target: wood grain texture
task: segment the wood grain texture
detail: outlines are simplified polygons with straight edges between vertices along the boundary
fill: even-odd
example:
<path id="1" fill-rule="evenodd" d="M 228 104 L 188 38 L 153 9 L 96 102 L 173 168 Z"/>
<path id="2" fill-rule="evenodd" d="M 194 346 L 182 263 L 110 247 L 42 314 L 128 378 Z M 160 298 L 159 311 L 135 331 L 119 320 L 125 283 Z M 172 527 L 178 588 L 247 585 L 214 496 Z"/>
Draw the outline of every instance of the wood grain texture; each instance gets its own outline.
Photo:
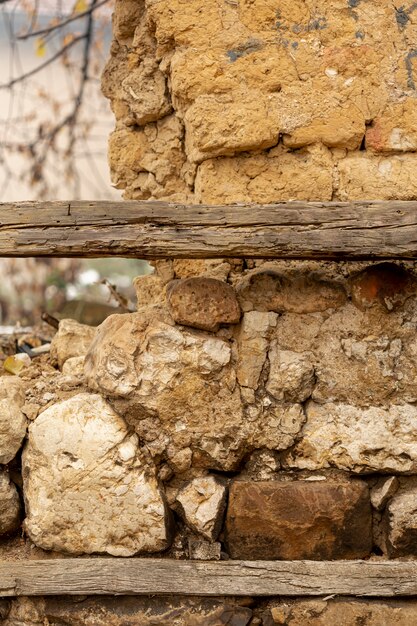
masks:
<path id="1" fill-rule="evenodd" d="M 153 201 L 107 202 L 80 202 L 33 202 L 0 204 L 0 256 L 59 256 L 92 257 L 116 256 L 143 258 L 208 258 L 221 257 L 323 259 L 370 259 L 393 258 L 417 259 L 417 202 L 370 202 L 332 203 L 290 202 L 271 205 L 189 206 Z"/>
<path id="2" fill-rule="evenodd" d="M 131 595 L 168 594 L 208 596 L 272 596 L 276 595 L 293 596 L 311 596 L 337 594 L 343 595 L 388 597 L 417 595 L 417 562 L 374 561 L 260 561 L 248 562 L 230 560 L 222 562 L 178 561 L 166 559 L 114 558 L 72 558 L 68 559 L 17 562 L 0 562 L 0 596 L 82 595 L 119 594 Z"/>

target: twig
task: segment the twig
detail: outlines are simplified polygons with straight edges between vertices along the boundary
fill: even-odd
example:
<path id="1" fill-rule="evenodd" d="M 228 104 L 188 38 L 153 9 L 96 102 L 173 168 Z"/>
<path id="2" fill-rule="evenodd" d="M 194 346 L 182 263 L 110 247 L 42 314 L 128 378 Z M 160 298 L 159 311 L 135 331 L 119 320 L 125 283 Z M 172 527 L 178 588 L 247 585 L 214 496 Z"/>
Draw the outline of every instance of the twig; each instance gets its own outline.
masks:
<path id="1" fill-rule="evenodd" d="M 32 37 L 41 35 L 48 34 L 56 30 L 61 28 L 74 21 L 84 17 L 90 14 L 97 9 L 110 1 L 111 0 L 102 0 L 96 4 L 92 4 L 88 9 L 83 12 L 75 14 L 60 22 L 40 30 L 28 32 L 22 35 L 17 36 L 17 40 L 25 40 Z M 6 0 L 0 0 L 0 1 L 8 1 Z"/>

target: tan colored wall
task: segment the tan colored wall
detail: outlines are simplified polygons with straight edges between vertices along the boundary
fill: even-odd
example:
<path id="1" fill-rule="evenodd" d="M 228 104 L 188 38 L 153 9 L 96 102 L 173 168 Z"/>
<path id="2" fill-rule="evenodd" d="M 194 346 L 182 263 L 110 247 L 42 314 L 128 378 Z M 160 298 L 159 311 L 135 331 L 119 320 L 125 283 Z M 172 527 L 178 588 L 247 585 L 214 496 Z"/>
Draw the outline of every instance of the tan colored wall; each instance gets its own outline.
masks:
<path id="1" fill-rule="evenodd" d="M 125 198 L 160 198 L 201 203 L 264 202 L 295 199 L 303 200 L 408 199 L 416 198 L 417 134 L 417 10 L 383 0 L 198 0 L 118 0 L 116 4 L 112 57 L 103 76 L 103 91 L 110 99 L 118 123 L 110 141 L 110 162 L 114 184 L 125 191 Z"/>

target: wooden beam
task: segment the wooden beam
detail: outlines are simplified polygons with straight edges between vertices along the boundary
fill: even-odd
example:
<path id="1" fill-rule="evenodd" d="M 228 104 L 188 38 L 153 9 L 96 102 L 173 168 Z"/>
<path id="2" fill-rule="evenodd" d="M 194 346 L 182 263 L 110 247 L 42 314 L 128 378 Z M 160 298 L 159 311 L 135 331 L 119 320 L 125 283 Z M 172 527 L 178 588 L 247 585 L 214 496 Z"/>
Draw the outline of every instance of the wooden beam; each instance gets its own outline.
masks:
<path id="1" fill-rule="evenodd" d="M 0 256 L 52 256 L 95 257 L 114 256 L 144 258 L 199 258 L 222 257 L 322 259 L 417 259 L 417 202 L 351 202 L 347 203 L 291 202 L 272 205 L 190 206 L 160 202 L 81 202 L 9 203 L 0 204 Z"/>
<path id="2" fill-rule="evenodd" d="M 117 594 L 132 595 L 167 594 L 207 596 L 315 596 L 336 594 L 352 596 L 375 596 L 384 597 L 417 595 L 417 562 L 373 561 L 335 561 L 327 562 L 305 561 L 245 562 L 239 561 L 209 562 L 162 559 L 120 558 L 70 558 L 65 559 L 18 562 L 0 562 L 0 596 L 84 595 Z"/>

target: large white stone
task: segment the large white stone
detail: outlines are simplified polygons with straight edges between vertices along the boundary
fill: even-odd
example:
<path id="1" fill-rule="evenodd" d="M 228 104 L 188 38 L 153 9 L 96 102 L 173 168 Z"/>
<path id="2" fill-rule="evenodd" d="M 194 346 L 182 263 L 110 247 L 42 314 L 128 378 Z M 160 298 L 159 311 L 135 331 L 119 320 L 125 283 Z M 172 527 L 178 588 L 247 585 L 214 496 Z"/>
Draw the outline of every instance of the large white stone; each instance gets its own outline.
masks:
<path id="1" fill-rule="evenodd" d="M 272 342 L 268 355 L 270 363 L 270 371 L 267 383 L 266 388 L 276 399 L 297 402 L 303 402 L 311 395 L 315 385 L 314 368 L 309 358 L 306 354 L 300 354 L 292 351 L 280 349 L 276 342 Z"/>
<path id="2" fill-rule="evenodd" d="M 227 489 L 225 483 L 212 476 L 204 476 L 206 477 L 195 478 L 182 488 L 176 498 L 181 508 L 186 523 L 191 529 L 200 534 L 210 541 L 215 541 L 221 529 L 226 503 Z"/>
<path id="3" fill-rule="evenodd" d="M 13 459 L 21 447 L 27 428 L 27 420 L 21 409 L 25 401 L 25 395 L 23 382 L 16 376 L 4 376 L 0 378 L 0 464 L 7 464 Z"/>
<path id="4" fill-rule="evenodd" d="M 10 480 L 7 471 L 0 471 L 0 535 L 14 531 L 18 528 L 20 521 L 20 502 L 16 487 Z"/>
<path id="5" fill-rule="evenodd" d="M 53 339 L 51 345 L 51 359 L 56 362 L 61 370 L 66 361 L 71 358 L 83 356 L 87 353 L 96 332 L 96 328 L 85 324 L 82 324 L 72 319 L 64 319 L 60 321 L 58 330 Z"/>
<path id="6" fill-rule="evenodd" d="M 354 472 L 415 473 L 417 469 L 417 447 L 416 443 L 417 421 L 417 406 L 409 404 L 391 405 L 388 409 L 381 407 L 361 408 L 346 404 L 329 403 L 322 405 L 310 401 L 307 406 L 307 420 L 301 433 L 301 439 L 291 452 L 287 460 L 288 466 L 313 470 L 333 467 Z"/>
<path id="7" fill-rule="evenodd" d="M 251 311 L 244 314 L 239 335 L 239 354 L 237 370 L 237 378 L 240 385 L 256 390 L 258 386 L 260 376 L 266 359 L 269 343 L 269 337 L 273 328 L 276 326 L 278 315 L 272 312 L 265 312 Z"/>
<path id="8" fill-rule="evenodd" d="M 85 363 L 86 378 L 90 388 L 107 396 L 115 409 L 129 421 L 154 456 L 165 456 L 177 474 L 192 466 L 230 471 L 236 469 L 245 454 L 257 448 L 284 449 L 291 446 L 304 421 L 304 416 L 299 404 L 276 403 L 265 394 L 254 402 L 243 398 L 236 378 L 236 368 L 231 341 L 203 332 L 170 325 L 154 318 L 146 321 L 144 312 L 134 314 L 111 316 L 100 326 Z"/>
<path id="9" fill-rule="evenodd" d="M 169 542 L 165 501 L 158 486 L 153 465 L 139 448 L 137 435 L 129 433 L 125 423 L 99 395 L 83 393 L 55 405 L 44 411 L 30 427 L 28 444 L 23 454 L 23 476 L 27 517 L 25 527 L 32 541 L 41 548 L 77 554 L 98 552 L 121 556 L 130 556 L 139 552 L 153 552 L 165 549 Z"/>

